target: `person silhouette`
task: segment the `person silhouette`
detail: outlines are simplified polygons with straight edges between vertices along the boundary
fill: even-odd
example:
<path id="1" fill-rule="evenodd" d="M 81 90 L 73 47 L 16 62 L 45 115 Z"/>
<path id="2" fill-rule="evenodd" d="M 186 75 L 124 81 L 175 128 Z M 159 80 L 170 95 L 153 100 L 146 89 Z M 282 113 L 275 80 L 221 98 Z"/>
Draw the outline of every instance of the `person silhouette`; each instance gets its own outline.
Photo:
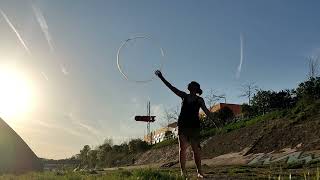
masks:
<path id="1" fill-rule="evenodd" d="M 186 150 L 189 142 L 192 148 L 194 159 L 197 169 L 197 174 L 198 178 L 205 178 L 201 168 L 201 161 L 200 130 L 200 124 L 199 113 L 200 107 L 208 117 L 212 115 L 206 106 L 203 98 L 201 97 L 202 91 L 199 83 L 193 81 L 189 83 L 187 88 L 190 92 L 189 94 L 185 92 L 178 89 L 169 83 L 163 76 L 160 70 L 156 70 L 155 73 L 169 89 L 182 99 L 182 104 L 181 109 L 178 120 L 178 130 L 179 152 L 179 158 L 181 174 L 182 176 L 187 177 L 187 173 L 185 165 L 186 163 Z"/>

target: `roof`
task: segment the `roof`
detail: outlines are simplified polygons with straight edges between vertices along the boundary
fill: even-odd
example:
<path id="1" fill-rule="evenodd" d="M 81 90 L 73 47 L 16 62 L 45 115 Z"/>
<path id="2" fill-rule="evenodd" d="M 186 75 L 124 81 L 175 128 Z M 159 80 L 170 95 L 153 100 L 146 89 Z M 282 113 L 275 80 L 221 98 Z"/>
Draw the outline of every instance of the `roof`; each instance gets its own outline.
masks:
<path id="1" fill-rule="evenodd" d="M 225 107 L 227 107 L 231 109 L 235 116 L 237 116 L 241 114 L 241 105 L 237 104 L 225 103 L 218 103 L 208 109 L 212 112 L 215 112 Z M 205 116 L 205 113 L 201 110 L 199 114 L 201 115 L 199 116 Z"/>
<path id="2" fill-rule="evenodd" d="M 220 103 L 216 105 L 212 107 L 211 107 L 210 111 L 213 112 L 215 112 L 221 109 L 226 107 L 230 109 L 235 114 L 233 115 L 237 116 L 241 114 L 241 105 L 237 104 L 221 103 Z"/>
<path id="3" fill-rule="evenodd" d="M 177 127 L 177 122 L 174 122 L 170 124 L 169 123 L 168 127 L 175 128 Z"/>

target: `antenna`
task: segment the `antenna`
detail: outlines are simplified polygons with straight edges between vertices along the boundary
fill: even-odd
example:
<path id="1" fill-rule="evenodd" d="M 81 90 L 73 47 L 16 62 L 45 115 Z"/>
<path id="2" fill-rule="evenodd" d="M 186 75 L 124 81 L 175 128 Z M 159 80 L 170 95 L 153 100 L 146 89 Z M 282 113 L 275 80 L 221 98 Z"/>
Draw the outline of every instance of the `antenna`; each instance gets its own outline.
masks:
<path id="1" fill-rule="evenodd" d="M 150 144 L 152 144 L 152 134 L 150 132 L 150 126 L 151 116 L 151 112 L 150 101 L 148 101 L 147 106 L 147 115 L 149 119 L 149 121 L 147 123 L 147 138 L 150 140 Z M 148 137 L 149 135 L 150 137 L 149 139 Z"/>

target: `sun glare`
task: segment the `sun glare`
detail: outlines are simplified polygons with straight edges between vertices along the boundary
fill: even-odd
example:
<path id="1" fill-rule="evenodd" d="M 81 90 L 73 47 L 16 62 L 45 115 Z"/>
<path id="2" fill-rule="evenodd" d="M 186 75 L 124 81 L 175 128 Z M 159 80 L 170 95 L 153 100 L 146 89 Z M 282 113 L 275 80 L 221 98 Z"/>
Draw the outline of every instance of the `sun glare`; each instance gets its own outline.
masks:
<path id="1" fill-rule="evenodd" d="M 13 68 L 4 67 L 0 67 L 0 117 L 10 121 L 15 118 L 22 115 L 32 109 L 33 103 L 33 97 L 31 86 L 25 75 L 21 73 L 17 70 Z"/>

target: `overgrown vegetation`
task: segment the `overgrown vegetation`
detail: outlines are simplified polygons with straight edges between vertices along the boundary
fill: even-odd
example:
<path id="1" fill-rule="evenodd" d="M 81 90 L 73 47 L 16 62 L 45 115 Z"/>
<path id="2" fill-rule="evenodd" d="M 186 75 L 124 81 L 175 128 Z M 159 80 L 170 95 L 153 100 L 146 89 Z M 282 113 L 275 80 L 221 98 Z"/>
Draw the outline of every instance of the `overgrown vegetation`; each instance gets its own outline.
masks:
<path id="1" fill-rule="evenodd" d="M 76 155 L 71 158 L 79 161 L 78 169 L 87 169 L 103 167 L 109 167 L 129 165 L 134 164 L 135 158 L 136 155 L 151 148 L 146 142 L 139 139 L 133 139 L 127 143 L 125 142 L 119 145 L 113 145 L 112 139 L 106 139 L 103 144 L 93 149 L 89 145 L 85 145 L 82 149 L 79 154 Z"/>
<path id="2" fill-rule="evenodd" d="M 276 91 L 267 90 L 258 90 L 251 99 L 251 105 L 245 104 L 242 105 L 242 110 L 243 114 L 242 119 L 228 123 L 217 129 L 214 122 L 228 122 L 227 120 L 233 117 L 232 114 L 228 113 L 226 110 L 213 113 L 213 121 L 205 117 L 201 117 L 201 138 L 204 139 L 214 135 L 225 133 L 241 128 L 252 125 L 258 122 L 283 118 L 294 122 L 306 119 L 316 114 L 320 108 L 320 77 L 312 77 L 300 84 L 296 89 Z M 170 140 L 164 141 L 155 146 L 155 148 L 171 145 L 177 143 L 177 141 Z"/>
<path id="3" fill-rule="evenodd" d="M 281 165 L 281 164 L 269 166 L 236 166 L 204 167 L 205 171 L 209 179 L 305 179 L 305 180 L 309 179 L 320 180 L 320 174 L 319 163 L 313 163 L 311 164 L 299 164 Z M 131 170 L 121 169 L 109 171 L 103 171 L 95 173 L 85 172 L 60 171 L 52 172 L 44 172 L 30 173 L 19 175 L 0 175 L 0 180 L 27 180 L 31 179 L 44 180 L 81 180 L 85 179 L 92 180 L 122 180 L 126 179 L 133 180 L 179 180 L 184 178 L 179 176 L 179 169 L 176 168 L 171 170 L 165 169 L 139 169 Z M 196 179 L 194 174 L 191 171 L 188 179 Z"/>
<path id="4" fill-rule="evenodd" d="M 53 172 L 31 173 L 20 175 L 0 175 L 0 179 L 7 180 L 11 179 L 24 180 L 34 179 L 41 180 L 81 180 L 85 179 L 92 180 L 123 180 L 121 179 L 135 180 L 139 179 L 140 180 L 178 180 L 182 179 L 177 172 L 166 170 L 161 171 L 152 169 L 139 169 L 135 170 L 124 170 L 106 171 L 102 173 L 92 174 L 85 172 L 79 172 L 65 171 Z"/>
<path id="5" fill-rule="evenodd" d="M 160 148 L 171 145 L 176 144 L 178 143 L 177 139 L 167 139 L 169 140 L 165 140 L 154 145 L 151 147 L 154 149 Z"/>
<path id="6" fill-rule="evenodd" d="M 307 81 L 300 83 L 297 89 L 276 91 L 268 90 L 258 90 L 250 100 L 251 105 L 245 104 L 242 105 L 243 116 L 235 121 L 229 121 L 234 118 L 234 115 L 230 109 L 226 108 L 212 114 L 213 120 L 202 117 L 201 120 L 201 138 L 205 139 L 213 135 L 225 133 L 263 121 L 283 118 L 295 122 L 306 119 L 314 115 L 320 108 L 320 77 L 310 77 Z M 118 145 L 113 145 L 112 140 L 107 140 L 101 145 L 93 149 L 91 149 L 89 145 L 84 146 L 80 153 L 72 158 L 72 159 L 80 161 L 80 168 L 112 167 L 117 166 L 130 165 L 134 164 L 135 159 L 138 154 L 142 153 L 151 148 L 155 149 L 177 144 L 177 139 L 169 139 L 153 145 L 149 145 L 140 139 L 134 139 L 129 142 Z M 216 122 L 226 122 L 220 128 L 216 128 L 216 125 L 222 125 Z"/>

